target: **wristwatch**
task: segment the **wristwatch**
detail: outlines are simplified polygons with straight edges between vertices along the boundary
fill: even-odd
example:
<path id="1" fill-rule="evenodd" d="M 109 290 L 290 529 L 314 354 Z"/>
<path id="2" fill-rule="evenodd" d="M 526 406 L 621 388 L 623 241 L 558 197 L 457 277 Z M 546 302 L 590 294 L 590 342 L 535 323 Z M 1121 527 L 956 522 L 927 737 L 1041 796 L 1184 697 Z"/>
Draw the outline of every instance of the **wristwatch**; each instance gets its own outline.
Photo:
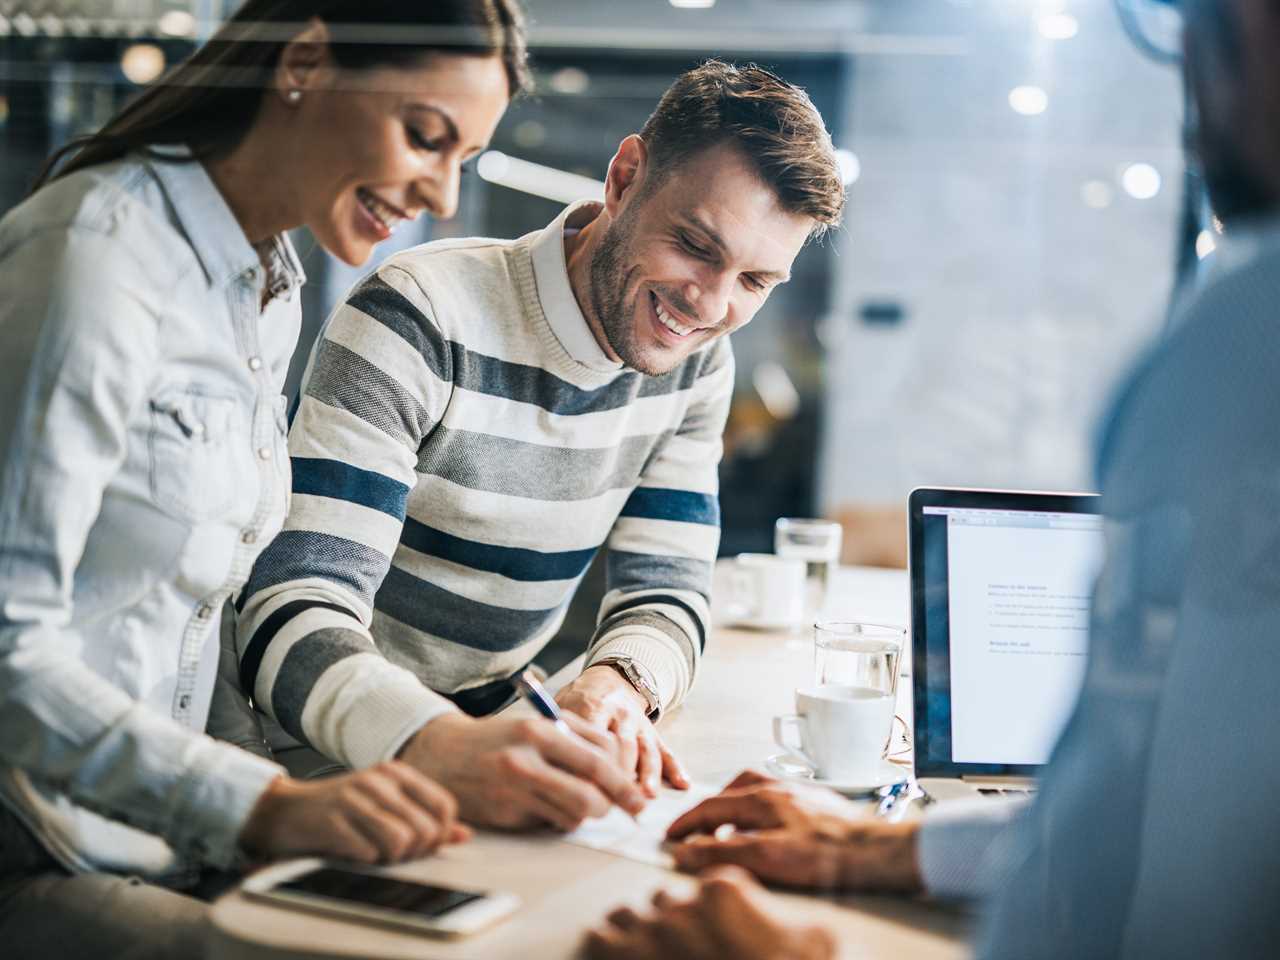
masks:
<path id="1" fill-rule="evenodd" d="M 620 656 L 602 658 L 591 665 L 608 665 L 621 674 L 646 702 L 646 715 L 650 721 L 656 723 L 661 713 L 662 703 L 655 686 L 650 678 L 649 671 L 629 658 Z"/>

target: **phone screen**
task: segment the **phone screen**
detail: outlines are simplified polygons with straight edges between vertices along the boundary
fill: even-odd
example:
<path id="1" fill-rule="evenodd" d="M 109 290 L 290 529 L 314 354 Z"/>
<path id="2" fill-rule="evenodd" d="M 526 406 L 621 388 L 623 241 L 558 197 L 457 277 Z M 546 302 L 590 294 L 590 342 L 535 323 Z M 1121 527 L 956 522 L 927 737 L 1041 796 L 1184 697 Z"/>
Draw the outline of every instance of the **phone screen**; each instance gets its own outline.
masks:
<path id="1" fill-rule="evenodd" d="M 362 904 L 368 906 L 411 913 L 427 918 L 436 918 L 458 907 L 483 898 L 482 894 L 460 891 L 421 883 L 397 880 L 392 878 L 333 868 L 322 868 L 279 885 L 278 889 Z"/>

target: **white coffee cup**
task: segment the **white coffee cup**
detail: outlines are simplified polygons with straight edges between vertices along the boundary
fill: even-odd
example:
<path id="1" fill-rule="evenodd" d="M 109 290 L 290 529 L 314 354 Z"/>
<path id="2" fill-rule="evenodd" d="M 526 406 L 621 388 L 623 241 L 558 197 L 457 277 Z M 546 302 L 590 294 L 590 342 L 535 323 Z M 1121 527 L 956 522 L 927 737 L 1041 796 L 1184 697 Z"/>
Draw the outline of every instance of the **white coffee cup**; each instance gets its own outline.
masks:
<path id="1" fill-rule="evenodd" d="M 880 775 L 881 763 L 888 745 L 894 712 L 894 697 L 874 688 L 840 685 L 817 685 L 796 690 L 796 714 L 774 717 L 774 737 L 777 744 L 796 755 L 812 768 L 816 776 L 826 780 L 849 783 L 874 783 Z M 787 732 L 794 726 L 800 739 L 795 743 L 788 739 Z"/>
<path id="2" fill-rule="evenodd" d="M 744 553 L 738 555 L 730 562 L 726 596 L 722 608 L 728 621 L 760 627 L 791 627 L 801 623 L 804 613 L 805 585 L 805 566 L 803 561 L 759 553 Z"/>

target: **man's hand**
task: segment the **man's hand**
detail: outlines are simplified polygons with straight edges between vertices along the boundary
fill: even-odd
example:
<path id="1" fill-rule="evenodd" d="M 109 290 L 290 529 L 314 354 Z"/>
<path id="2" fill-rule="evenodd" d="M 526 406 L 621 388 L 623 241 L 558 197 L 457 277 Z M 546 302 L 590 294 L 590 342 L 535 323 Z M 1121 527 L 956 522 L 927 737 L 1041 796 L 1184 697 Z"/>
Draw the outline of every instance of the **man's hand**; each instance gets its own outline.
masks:
<path id="1" fill-rule="evenodd" d="M 457 798 L 461 817 L 473 823 L 506 829 L 526 829 L 544 825 L 570 832 L 588 817 L 603 816 L 615 804 L 634 814 L 642 810 L 647 800 L 617 761 L 613 739 L 582 719 L 568 714 L 565 719 L 572 730 L 569 734 L 544 718 L 509 718 L 500 715 L 477 720 L 462 714 L 449 714 L 428 722 L 406 745 L 399 757 L 449 788 Z"/>
<path id="2" fill-rule="evenodd" d="M 836 955 L 836 945 L 830 932 L 817 927 L 791 925 L 774 917 L 763 890 L 744 872 L 728 866 L 709 872 L 692 900 L 679 900 L 662 891 L 653 898 L 654 912 L 644 916 L 627 907 L 612 912 L 603 927 L 588 933 L 583 949 L 587 960 L 721 960 L 732 957 L 736 960 L 828 960 Z"/>
<path id="3" fill-rule="evenodd" d="M 311 854 L 369 863 L 398 861 L 423 857 L 442 844 L 460 842 L 470 837 L 470 830 L 456 822 L 457 805 L 451 794 L 402 762 L 392 762 L 340 776 L 309 782 L 281 776 L 268 785 L 249 814 L 240 836 L 240 845 L 250 854 L 271 858 Z"/>
<path id="4" fill-rule="evenodd" d="M 668 840 L 684 840 L 671 849 L 679 868 L 694 872 L 716 864 L 733 864 L 746 868 L 762 880 L 787 886 L 810 889 L 918 893 L 923 889 L 917 853 L 918 822 L 887 823 L 869 817 L 858 806 L 825 789 L 811 786 L 788 786 L 750 771 L 741 774 L 720 794 L 703 802 L 677 819 L 668 829 Z"/>
<path id="5" fill-rule="evenodd" d="M 646 714 L 647 705 L 641 694 L 613 667 L 603 664 L 587 668 L 579 677 L 560 691 L 557 700 L 560 706 L 613 735 L 617 740 L 620 764 L 624 769 L 634 772 L 634 777 L 649 797 L 655 797 L 662 779 L 677 789 L 687 789 L 690 785 L 688 777 L 678 759 L 668 751 Z"/>

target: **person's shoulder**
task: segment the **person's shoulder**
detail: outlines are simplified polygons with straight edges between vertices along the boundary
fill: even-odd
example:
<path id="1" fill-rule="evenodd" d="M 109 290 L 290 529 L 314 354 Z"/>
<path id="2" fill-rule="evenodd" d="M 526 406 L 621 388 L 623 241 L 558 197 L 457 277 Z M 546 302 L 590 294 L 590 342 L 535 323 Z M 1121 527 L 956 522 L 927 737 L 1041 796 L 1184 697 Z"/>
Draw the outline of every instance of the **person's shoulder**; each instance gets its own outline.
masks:
<path id="1" fill-rule="evenodd" d="M 174 255 L 173 239 L 180 238 L 166 217 L 163 194 L 143 162 L 133 159 L 124 159 L 78 170 L 47 183 L 7 214 L 0 224 L 0 257 L 15 245 L 41 234 L 73 234 L 104 239 L 123 256 L 148 264 L 153 254 L 161 262 L 171 263 Z M 82 247 L 68 244 L 68 250 Z"/>
<path id="2" fill-rule="evenodd" d="M 472 279 L 487 273 L 498 274 L 505 272 L 507 254 L 516 241 L 477 237 L 434 240 L 393 254 L 376 271 L 379 275 L 393 271 L 399 271 L 426 284 Z"/>
<path id="3" fill-rule="evenodd" d="M 410 305 L 442 328 L 455 326 L 457 317 L 473 323 L 477 315 L 512 307 L 519 295 L 509 256 L 515 241 L 486 238 L 451 238 L 427 243 L 401 251 L 389 257 L 355 289 L 356 297 L 390 287 Z"/>

